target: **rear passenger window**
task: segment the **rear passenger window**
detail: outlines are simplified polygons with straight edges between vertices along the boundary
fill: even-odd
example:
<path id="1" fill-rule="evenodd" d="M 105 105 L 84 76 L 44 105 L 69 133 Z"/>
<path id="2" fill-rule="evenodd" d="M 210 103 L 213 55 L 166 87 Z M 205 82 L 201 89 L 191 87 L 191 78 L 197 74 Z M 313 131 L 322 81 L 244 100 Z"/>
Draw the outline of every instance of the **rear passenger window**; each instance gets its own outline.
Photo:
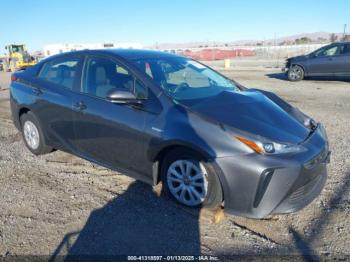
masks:
<path id="1" fill-rule="evenodd" d="M 344 44 L 346 45 L 342 45 L 340 49 L 340 54 L 350 54 L 350 44 Z"/>
<path id="2" fill-rule="evenodd" d="M 74 84 L 75 77 L 77 73 L 79 58 L 67 58 L 65 59 L 57 59 L 46 63 L 43 68 L 39 74 L 39 78 L 46 80 L 46 81 L 60 85 L 68 89 L 72 89 Z"/>

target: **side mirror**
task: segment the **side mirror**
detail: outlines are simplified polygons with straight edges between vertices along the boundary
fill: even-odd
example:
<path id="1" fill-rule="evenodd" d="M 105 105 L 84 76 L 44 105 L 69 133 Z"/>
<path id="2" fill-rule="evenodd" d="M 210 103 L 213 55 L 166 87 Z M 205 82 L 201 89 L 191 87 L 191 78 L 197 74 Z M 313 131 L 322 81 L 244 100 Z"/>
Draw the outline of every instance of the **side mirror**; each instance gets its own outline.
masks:
<path id="1" fill-rule="evenodd" d="M 141 104 L 142 102 L 142 100 L 136 98 L 136 97 L 132 92 L 124 90 L 116 89 L 112 89 L 107 95 L 107 100 L 108 100 L 113 103 L 122 104 Z"/>

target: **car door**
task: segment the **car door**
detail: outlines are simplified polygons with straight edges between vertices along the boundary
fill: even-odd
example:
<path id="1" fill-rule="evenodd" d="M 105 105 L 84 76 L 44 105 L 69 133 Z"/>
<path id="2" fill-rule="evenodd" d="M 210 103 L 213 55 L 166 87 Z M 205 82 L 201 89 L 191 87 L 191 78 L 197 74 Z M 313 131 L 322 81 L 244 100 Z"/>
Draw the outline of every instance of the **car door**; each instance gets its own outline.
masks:
<path id="1" fill-rule="evenodd" d="M 68 55 L 50 60 L 43 65 L 38 75 L 33 80 L 31 84 L 37 98 L 35 105 L 33 106 L 35 113 L 38 117 L 47 137 L 51 144 L 57 148 L 63 148 L 67 150 L 73 150 L 72 145 L 74 137 L 74 130 L 72 106 L 72 98 L 75 94 L 75 90 L 80 87 L 80 78 L 83 58 L 78 55 Z"/>
<path id="2" fill-rule="evenodd" d="M 339 44 L 339 49 L 338 56 L 337 54 L 334 58 L 336 62 L 336 64 L 334 68 L 334 72 L 336 76 L 350 76 L 350 43 L 346 43 L 344 44 Z"/>
<path id="3" fill-rule="evenodd" d="M 336 57 L 339 51 L 338 45 L 330 45 L 315 52 L 311 55 L 307 62 L 307 69 L 308 75 L 321 76 L 330 76 L 334 75 L 335 71 L 334 67 L 337 65 L 337 61 Z"/>
<path id="4" fill-rule="evenodd" d="M 101 56 L 88 56 L 85 61 L 81 93 L 78 99 L 74 99 L 73 104 L 75 111 L 74 118 L 75 146 L 84 157 L 104 165 L 113 169 L 134 171 L 142 173 L 146 173 L 142 164 L 145 160 L 143 140 L 143 133 L 145 126 L 146 119 L 150 113 L 147 109 L 148 93 L 148 88 L 131 73 L 128 69 L 113 58 Z M 116 88 L 125 88 L 125 90 L 133 91 L 138 97 L 144 99 L 144 103 L 138 106 L 126 104 L 119 104 L 113 103 L 107 100 L 107 93 Z M 143 178 L 151 180 L 151 177 Z"/>

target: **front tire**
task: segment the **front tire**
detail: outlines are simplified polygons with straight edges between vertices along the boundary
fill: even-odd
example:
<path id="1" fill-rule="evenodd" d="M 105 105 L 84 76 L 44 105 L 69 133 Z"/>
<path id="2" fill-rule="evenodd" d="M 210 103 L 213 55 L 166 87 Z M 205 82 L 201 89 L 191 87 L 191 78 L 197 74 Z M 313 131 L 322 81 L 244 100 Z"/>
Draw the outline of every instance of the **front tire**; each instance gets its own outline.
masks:
<path id="1" fill-rule="evenodd" d="M 301 66 L 297 65 L 293 65 L 288 71 L 288 79 L 291 81 L 300 81 L 304 79 L 304 74 L 305 74 L 304 70 Z"/>
<path id="2" fill-rule="evenodd" d="M 161 177 L 163 186 L 165 193 L 171 197 L 172 199 L 181 204 L 190 207 L 207 207 L 212 208 L 220 206 L 223 200 L 223 195 L 221 185 L 218 177 L 215 173 L 212 165 L 201 160 L 201 157 L 197 154 L 189 150 L 183 149 L 176 149 L 167 154 L 162 164 L 161 171 Z"/>
<path id="3" fill-rule="evenodd" d="M 29 111 L 20 117 L 21 127 L 23 139 L 27 148 L 34 154 L 37 155 L 45 154 L 50 152 L 54 149 L 46 144 L 44 135 L 41 126 L 39 122 L 33 113 Z"/>

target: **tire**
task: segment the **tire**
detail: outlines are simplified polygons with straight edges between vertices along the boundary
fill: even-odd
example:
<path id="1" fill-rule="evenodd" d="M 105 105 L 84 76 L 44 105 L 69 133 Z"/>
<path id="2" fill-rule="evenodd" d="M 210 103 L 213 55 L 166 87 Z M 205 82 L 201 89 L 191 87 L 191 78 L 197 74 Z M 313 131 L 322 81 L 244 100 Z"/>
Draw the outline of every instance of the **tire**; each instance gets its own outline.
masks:
<path id="1" fill-rule="evenodd" d="M 33 154 L 38 155 L 46 154 L 54 150 L 53 149 L 53 148 L 47 145 L 45 139 L 41 126 L 39 122 L 33 113 L 29 111 L 20 117 L 22 136 L 26 146 Z M 37 138 L 37 142 L 35 143 L 32 141 L 36 141 Z"/>
<path id="2" fill-rule="evenodd" d="M 212 164 L 201 161 L 201 157 L 197 154 L 187 149 L 176 149 L 169 152 L 165 157 L 162 163 L 161 170 L 161 178 L 163 186 L 163 191 L 176 202 L 186 206 L 197 208 L 202 207 L 212 208 L 220 206 L 223 200 L 223 196 L 221 184 L 218 177 L 215 173 Z M 182 176 L 182 179 L 178 179 L 179 177 L 175 176 L 173 170 L 175 166 L 178 176 L 181 171 L 181 163 L 184 164 L 184 169 L 187 165 L 191 171 L 190 179 L 186 174 L 186 177 Z M 187 189 L 179 189 L 180 193 L 174 194 L 174 188 L 178 189 L 181 185 Z M 185 191 L 184 196 L 182 201 L 181 194 L 182 190 Z M 174 181 L 175 178 L 182 182 Z M 194 180 L 196 173 L 198 178 Z M 200 173 L 202 173 L 202 177 L 200 178 Z M 203 172 L 195 172 L 199 170 Z M 190 198 L 194 201 L 189 201 Z M 197 194 L 194 193 L 195 190 Z"/>
<path id="3" fill-rule="evenodd" d="M 13 60 L 11 60 L 9 68 L 11 72 L 15 72 L 16 70 L 16 62 Z"/>
<path id="4" fill-rule="evenodd" d="M 304 77 L 305 73 L 303 68 L 301 66 L 297 65 L 293 65 L 288 71 L 288 79 L 291 81 L 300 81 L 304 79 Z"/>
<path id="5" fill-rule="evenodd" d="M 8 71 L 8 70 L 6 62 L 3 64 L 3 70 L 1 71 L 6 72 Z"/>

